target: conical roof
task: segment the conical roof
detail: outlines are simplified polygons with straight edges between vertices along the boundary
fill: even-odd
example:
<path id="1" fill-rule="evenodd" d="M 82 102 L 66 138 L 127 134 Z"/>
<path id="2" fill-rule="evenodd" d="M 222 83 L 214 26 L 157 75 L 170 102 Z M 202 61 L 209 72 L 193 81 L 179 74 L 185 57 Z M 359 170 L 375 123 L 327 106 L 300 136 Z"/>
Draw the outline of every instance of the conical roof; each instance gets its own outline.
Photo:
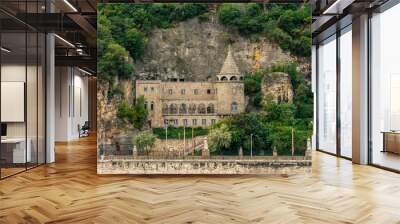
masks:
<path id="1" fill-rule="evenodd" d="M 233 58 L 231 51 L 231 46 L 229 45 L 228 49 L 228 53 L 224 63 L 219 74 L 220 75 L 240 75 L 239 69 L 238 68 Z"/>

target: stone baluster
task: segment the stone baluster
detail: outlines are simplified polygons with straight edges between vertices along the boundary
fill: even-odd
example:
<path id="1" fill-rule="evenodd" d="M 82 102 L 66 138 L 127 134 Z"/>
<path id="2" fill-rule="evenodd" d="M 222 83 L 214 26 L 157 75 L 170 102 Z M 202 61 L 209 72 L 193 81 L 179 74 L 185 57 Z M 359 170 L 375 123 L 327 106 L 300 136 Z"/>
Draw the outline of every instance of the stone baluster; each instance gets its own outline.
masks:
<path id="1" fill-rule="evenodd" d="M 205 137 L 204 140 L 204 144 L 202 152 L 202 156 L 203 158 L 207 158 L 211 155 L 210 154 L 208 147 L 208 144 L 207 137 Z"/>

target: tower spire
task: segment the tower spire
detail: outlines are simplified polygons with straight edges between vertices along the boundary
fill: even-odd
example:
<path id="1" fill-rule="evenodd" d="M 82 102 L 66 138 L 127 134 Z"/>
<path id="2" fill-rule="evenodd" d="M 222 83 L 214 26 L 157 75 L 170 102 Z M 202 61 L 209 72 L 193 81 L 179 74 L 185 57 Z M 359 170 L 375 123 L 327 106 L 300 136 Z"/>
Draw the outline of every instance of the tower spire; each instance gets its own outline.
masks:
<path id="1" fill-rule="evenodd" d="M 228 76 L 235 75 L 240 75 L 240 73 L 235 61 L 234 61 L 231 50 L 231 45 L 228 45 L 228 53 L 223 65 L 220 71 L 219 75 L 230 75 Z"/>

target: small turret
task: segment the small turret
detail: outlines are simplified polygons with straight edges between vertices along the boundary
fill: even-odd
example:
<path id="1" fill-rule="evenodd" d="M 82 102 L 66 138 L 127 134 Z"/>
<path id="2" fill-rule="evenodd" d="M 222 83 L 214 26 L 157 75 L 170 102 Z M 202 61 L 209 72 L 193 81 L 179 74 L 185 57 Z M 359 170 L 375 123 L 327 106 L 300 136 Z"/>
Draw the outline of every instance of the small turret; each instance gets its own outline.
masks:
<path id="1" fill-rule="evenodd" d="M 243 80 L 243 76 L 241 76 L 241 75 L 234 59 L 233 58 L 231 50 L 231 46 L 229 44 L 228 49 L 228 53 L 220 72 L 217 76 L 218 77 L 218 81 L 234 81 Z"/>

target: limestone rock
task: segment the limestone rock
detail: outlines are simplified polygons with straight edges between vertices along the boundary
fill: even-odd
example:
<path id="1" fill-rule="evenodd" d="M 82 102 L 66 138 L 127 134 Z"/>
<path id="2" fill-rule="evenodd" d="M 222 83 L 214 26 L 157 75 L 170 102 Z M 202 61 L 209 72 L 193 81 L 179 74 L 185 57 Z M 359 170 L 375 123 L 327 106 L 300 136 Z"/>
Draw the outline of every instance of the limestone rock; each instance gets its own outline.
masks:
<path id="1" fill-rule="evenodd" d="M 177 23 L 173 28 L 153 30 L 149 38 L 142 61 L 135 63 L 136 73 L 136 78 L 141 79 L 158 79 L 162 80 L 175 79 L 183 79 L 186 81 L 206 81 L 210 79 L 214 79 L 218 75 L 227 55 L 229 49 L 229 45 L 226 36 L 234 42 L 231 45 L 232 56 L 237 64 L 237 69 L 242 75 L 253 70 L 255 65 L 260 65 L 256 68 L 261 69 L 267 67 L 273 64 L 284 63 L 291 61 L 297 61 L 297 59 L 288 53 L 281 50 L 279 46 L 262 37 L 257 40 L 252 40 L 219 24 L 216 13 L 210 13 L 210 21 L 200 22 L 196 17 L 187 21 Z"/>
<path id="2" fill-rule="evenodd" d="M 287 73 L 277 72 L 273 72 L 275 73 L 271 73 L 264 76 L 262 82 L 262 93 L 264 97 L 272 97 L 272 100 L 278 103 L 285 102 L 291 102 L 293 98 L 293 90 L 290 78 L 288 74 Z"/>

